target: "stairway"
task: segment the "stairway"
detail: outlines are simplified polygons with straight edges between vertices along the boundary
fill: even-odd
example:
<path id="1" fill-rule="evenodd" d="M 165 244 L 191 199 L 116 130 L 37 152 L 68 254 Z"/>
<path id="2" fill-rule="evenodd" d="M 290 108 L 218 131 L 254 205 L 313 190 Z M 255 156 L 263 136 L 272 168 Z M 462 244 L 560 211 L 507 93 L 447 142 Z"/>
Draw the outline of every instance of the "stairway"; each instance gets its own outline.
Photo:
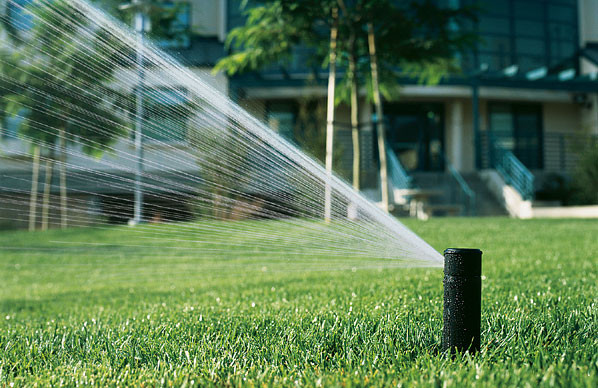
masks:
<path id="1" fill-rule="evenodd" d="M 476 194 L 476 216 L 507 216 L 508 212 L 500 202 L 495 197 L 481 178 L 478 172 L 472 172 L 470 173 L 462 173 L 463 177 L 469 186 Z"/>
<path id="2" fill-rule="evenodd" d="M 414 172 L 412 176 L 415 186 L 424 193 L 429 193 L 425 201 L 424 210 L 427 215 L 434 216 L 458 216 L 463 215 L 466 210 L 463 203 L 457 200 L 455 193 L 459 189 L 448 173 L 442 172 Z"/>
<path id="3" fill-rule="evenodd" d="M 443 172 L 412 172 L 413 183 L 420 189 L 431 192 L 436 192 L 436 194 L 430 196 L 425 206 L 428 214 L 434 216 L 440 216 L 444 215 L 449 216 L 460 215 L 464 205 L 458 200 L 456 194 L 459 189 L 455 184 L 449 173 Z M 508 213 L 501 203 L 497 200 L 476 171 L 471 173 L 462 173 L 464 179 L 469 187 L 476 195 L 476 216 L 506 216 Z"/>
<path id="4" fill-rule="evenodd" d="M 396 216 L 414 216 L 413 199 L 419 197 L 423 212 L 428 216 L 458 216 L 468 214 L 466 206 L 459 198 L 463 198 L 461 189 L 448 172 L 412 172 L 411 176 L 413 184 L 412 189 L 393 190 L 395 202 L 392 211 Z M 475 194 L 475 216 L 507 216 L 508 212 L 504 207 L 495 197 L 481 178 L 478 172 L 461 173 L 468 186 Z M 373 201 L 380 202 L 380 189 L 372 189 L 364 190 L 364 194 Z M 407 196 L 407 202 L 399 200 L 404 192 L 411 192 L 415 193 Z"/>

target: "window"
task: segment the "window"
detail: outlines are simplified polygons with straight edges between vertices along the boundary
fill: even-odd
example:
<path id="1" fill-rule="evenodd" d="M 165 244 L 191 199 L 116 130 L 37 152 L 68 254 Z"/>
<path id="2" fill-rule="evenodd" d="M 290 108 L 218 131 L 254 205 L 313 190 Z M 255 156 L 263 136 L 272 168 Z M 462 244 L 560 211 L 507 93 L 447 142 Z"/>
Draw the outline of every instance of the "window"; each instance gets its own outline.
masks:
<path id="1" fill-rule="evenodd" d="M 27 115 L 31 112 L 27 109 L 24 108 L 19 111 L 17 115 L 5 117 L 3 126 L 1 126 L 1 131 L 0 131 L 2 139 L 16 138 L 18 133 L 19 128 L 22 123 Z"/>
<path id="2" fill-rule="evenodd" d="M 8 117 L 3 121 L 5 121 L 3 126 L 2 127 L 2 138 L 5 139 L 11 138 L 15 138 L 17 134 L 19 125 L 23 119 L 19 117 Z"/>
<path id="3" fill-rule="evenodd" d="M 544 3 L 536 0 L 527 1 L 519 0 L 514 2 L 514 13 L 516 18 L 522 18 L 536 20 L 542 20 L 544 13 Z"/>
<path id="4" fill-rule="evenodd" d="M 387 142 L 390 148 L 394 151 L 404 167 L 411 171 L 441 171 L 445 168 L 443 155 L 444 143 L 444 113 L 442 104 L 428 103 L 419 104 L 407 103 L 393 103 L 384 105 L 385 119 L 389 122 L 386 130 Z"/>
<path id="5" fill-rule="evenodd" d="M 516 38 L 516 50 L 518 54 L 535 55 L 540 56 L 544 56 L 546 48 L 543 40 L 538 39 L 520 38 Z"/>
<path id="6" fill-rule="evenodd" d="M 190 111 L 185 106 L 188 100 L 186 88 L 154 88 L 146 91 L 144 104 L 143 115 L 144 120 L 142 130 L 145 140 L 151 142 L 151 140 L 169 143 L 185 141 L 187 136 L 189 115 Z"/>
<path id="7" fill-rule="evenodd" d="M 151 21 L 156 25 L 152 28 L 158 44 L 161 48 L 182 48 L 189 47 L 190 43 L 190 4 L 186 2 L 165 2 L 160 5 L 164 11 L 159 13 L 158 20 Z"/>
<path id="8" fill-rule="evenodd" d="M 515 20 L 515 30 L 516 36 L 521 37 L 544 38 L 545 33 L 544 24 L 540 22 L 536 21 L 522 20 Z"/>
<path id="9" fill-rule="evenodd" d="M 499 55 L 494 54 L 480 53 L 479 56 L 479 62 L 482 64 L 487 64 L 489 68 L 494 69 L 499 69 L 506 68 L 510 63 L 509 56 L 502 54 L 497 54 Z"/>
<path id="10" fill-rule="evenodd" d="M 483 38 L 481 49 L 488 52 L 497 53 L 501 55 L 507 55 L 511 50 L 511 46 L 510 41 L 508 37 L 496 36 L 489 36 Z"/>
<path id="11" fill-rule="evenodd" d="M 545 66 L 559 65 L 567 61 L 575 68 L 577 64 L 576 53 L 578 46 L 578 31 L 577 0 L 462 0 L 463 5 L 479 5 L 481 10 L 477 25 L 477 31 L 480 35 L 481 41 L 477 46 L 477 59 L 475 66 L 486 63 L 491 71 L 499 71 L 511 65 L 518 65 L 521 73 Z"/>
<path id="12" fill-rule="evenodd" d="M 246 10 L 245 6 L 246 2 L 243 0 L 228 0 L 227 9 L 227 21 L 226 25 L 229 32 L 231 29 L 244 25 L 246 20 L 246 17 L 244 13 Z"/>
<path id="13" fill-rule="evenodd" d="M 280 102 L 269 102 L 267 108 L 267 122 L 269 127 L 288 140 L 294 141 L 294 129 L 296 121 L 296 106 L 291 102 Z"/>
<path id="14" fill-rule="evenodd" d="M 17 31 L 26 31 L 30 30 L 33 26 L 33 16 L 25 8 L 31 4 L 34 0 L 10 0 L 6 6 L 8 19 L 11 27 Z"/>
<path id="15" fill-rule="evenodd" d="M 489 106 L 489 127 L 492 135 L 497 143 L 504 148 L 509 150 L 527 167 L 531 169 L 539 169 L 543 167 L 542 136 L 542 129 L 541 106 L 536 104 L 512 104 L 496 103 Z"/>
<path id="16" fill-rule="evenodd" d="M 550 20 L 559 21 L 570 23 L 575 21 L 576 17 L 576 9 L 572 7 L 552 5 L 548 5 L 548 16 Z"/>
<path id="17" fill-rule="evenodd" d="M 479 4 L 484 13 L 493 15 L 502 16 L 508 17 L 510 10 L 510 2 L 508 1 L 483 0 L 479 2 Z"/>
<path id="18" fill-rule="evenodd" d="M 506 18 L 501 18 L 482 15 L 479 20 L 479 29 L 482 34 L 486 33 L 499 34 L 510 34 L 510 19 Z"/>

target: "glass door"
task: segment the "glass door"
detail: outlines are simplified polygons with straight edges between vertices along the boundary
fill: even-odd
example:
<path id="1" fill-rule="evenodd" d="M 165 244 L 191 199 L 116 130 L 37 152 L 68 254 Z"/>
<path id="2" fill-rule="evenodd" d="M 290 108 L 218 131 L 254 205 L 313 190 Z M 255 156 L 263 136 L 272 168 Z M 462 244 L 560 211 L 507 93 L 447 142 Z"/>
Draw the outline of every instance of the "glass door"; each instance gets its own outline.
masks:
<path id="1" fill-rule="evenodd" d="M 385 118 L 388 124 L 387 133 L 387 140 L 389 145 L 397 155 L 405 168 L 410 171 L 444 171 L 444 162 L 443 155 L 444 143 L 443 110 L 441 104 L 431 103 L 416 104 L 411 102 L 405 104 L 389 104 L 385 106 Z"/>
<path id="2" fill-rule="evenodd" d="M 542 149 L 542 130 L 541 105 L 533 104 L 510 104 L 497 103 L 490 104 L 489 127 L 494 140 L 502 147 L 512 152 L 524 165 L 530 169 L 541 169 L 543 164 Z"/>

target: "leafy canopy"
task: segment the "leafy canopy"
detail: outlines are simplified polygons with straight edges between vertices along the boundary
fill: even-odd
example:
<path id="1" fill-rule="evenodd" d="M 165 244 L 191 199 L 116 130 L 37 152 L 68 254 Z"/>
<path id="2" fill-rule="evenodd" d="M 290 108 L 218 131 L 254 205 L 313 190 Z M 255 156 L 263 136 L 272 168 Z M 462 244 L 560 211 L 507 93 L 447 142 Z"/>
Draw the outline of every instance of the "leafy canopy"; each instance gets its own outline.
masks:
<path id="1" fill-rule="evenodd" d="M 451 72 L 458 71 L 458 65 L 454 54 L 465 50 L 475 42 L 476 36 L 462 27 L 475 18 L 475 8 L 440 8 L 431 1 L 353 0 L 307 0 L 299 2 L 288 0 L 271 0 L 257 2 L 245 1 L 246 24 L 231 30 L 226 43 L 232 53 L 218 62 L 214 71 L 225 71 L 230 75 L 251 71 L 258 71 L 275 64 L 286 71 L 297 48 L 307 48 L 312 50 L 311 62 L 303 64 L 308 68 L 315 64 L 323 68 L 327 67 L 332 9 L 336 7 L 340 8 L 339 21 L 338 59 L 342 77 L 337 92 L 337 101 L 348 101 L 350 86 L 346 70 L 350 55 L 355 56 L 358 78 L 369 86 L 370 78 L 367 25 L 370 21 L 374 24 L 382 94 L 388 99 L 396 97 L 398 85 L 397 79 L 404 77 L 415 78 L 421 83 L 436 83 Z"/>
<path id="2" fill-rule="evenodd" d="M 117 54 L 122 48 L 118 40 L 107 29 L 93 23 L 82 13 L 68 2 L 61 0 L 55 0 L 50 7 L 37 2 L 29 6 L 36 22 L 26 36 L 16 40 L 12 48 L 4 47 L 5 52 L 10 52 L 13 63 L 2 69 L 2 83 L 6 113 L 13 115 L 23 115 L 24 119 L 19 129 L 21 135 L 46 145 L 55 144 L 62 132 L 69 141 L 76 137 L 83 145 L 83 150 L 90 154 L 98 153 L 126 131 L 124 124 L 124 111 L 127 104 L 128 95 L 111 88 L 110 83 L 114 76 Z"/>

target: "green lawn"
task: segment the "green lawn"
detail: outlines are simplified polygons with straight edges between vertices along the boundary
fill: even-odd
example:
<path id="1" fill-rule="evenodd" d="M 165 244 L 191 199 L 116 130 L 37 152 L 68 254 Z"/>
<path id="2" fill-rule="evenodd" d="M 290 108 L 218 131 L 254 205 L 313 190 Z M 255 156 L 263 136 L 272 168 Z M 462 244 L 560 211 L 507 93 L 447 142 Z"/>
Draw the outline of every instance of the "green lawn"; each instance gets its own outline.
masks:
<path id="1" fill-rule="evenodd" d="M 598 386 L 598 221 L 582 220 L 435 219 L 425 222 L 410 220 L 404 222 L 440 251 L 448 247 L 480 247 L 484 252 L 483 281 L 482 352 L 474 357 L 448 359 L 439 354 L 442 319 L 442 270 L 438 268 L 329 270 L 346 267 L 342 260 L 307 260 L 298 268 L 238 251 L 215 258 L 195 252 L 130 246 L 137 243 L 127 228 L 94 231 L 86 229 L 29 233 L 23 232 L 1 232 L 0 242 L 0 386 L 42 385 L 205 385 L 409 386 L 415 384 L 434 386 Z M 97 246 L 78 244 L 92 241 L 112 244 Z"/>

